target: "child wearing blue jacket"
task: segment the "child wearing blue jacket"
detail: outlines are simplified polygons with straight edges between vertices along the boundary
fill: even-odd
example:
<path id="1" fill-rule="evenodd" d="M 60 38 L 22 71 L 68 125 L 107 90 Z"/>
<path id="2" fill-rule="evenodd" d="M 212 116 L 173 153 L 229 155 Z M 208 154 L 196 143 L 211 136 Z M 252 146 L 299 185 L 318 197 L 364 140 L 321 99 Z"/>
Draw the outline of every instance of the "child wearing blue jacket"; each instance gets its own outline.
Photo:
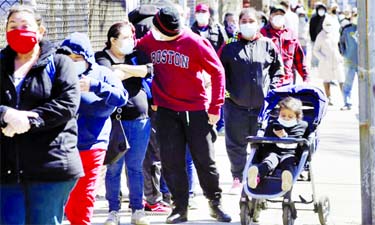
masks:
<path id="1" fill-rule="evenodd" d="M 105 157 L 106 150 L 108 145 L 111 128 L 111 121 L 110 116 L 116 108 L 126 104 L 128 97 L 128 93 L 124 88 L 120 80 L 113 74 L 111 70 L 103 66 L 98 65 L 95 61 L 94 54 L 89 39 L 86 34 L 80 33 L 73 33 L 62 42 L 59 52 L 68 55 L 74 62 L 76 73 L 80 78 L 79 82 L 81 91 L 81 100 L 78 112 L 78 147 L 81 159 L 84 169 L 85 176 L 79 179 L 77 184 L 71 193 L 65 209 L 66 215 L 71 224 L 91 224 L 91 218 L 93 214 L 95 195 L 95 190 L 99 173 Z"/>

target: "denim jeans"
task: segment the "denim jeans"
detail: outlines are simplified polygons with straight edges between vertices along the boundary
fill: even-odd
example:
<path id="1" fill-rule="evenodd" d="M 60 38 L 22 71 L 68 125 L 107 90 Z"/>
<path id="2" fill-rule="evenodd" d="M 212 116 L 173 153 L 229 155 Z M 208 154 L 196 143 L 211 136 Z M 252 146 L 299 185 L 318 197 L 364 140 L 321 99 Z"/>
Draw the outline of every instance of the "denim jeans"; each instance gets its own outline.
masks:
<path id="1" fill-rule="evenodd" d="M 247 157 L 247 149 L 248 143 L 245 138 L 250 135 L 256 135 L 257 129 L 257 119 L 260 109 L 249 109 L 238 106 L 229 100 L 226 100 L 224 106 L 225 132 L 225 140 L 227 152 L 231 165 L 231 171 L 233 178 L 238 178 L 242 181 L 242 173 L 246 163 Z"/>
<path id="2" fill-rule="evenodd" d="M 189 191 L 189 195 L 193 195 L 194 194 L 195 186 L 195 172 L 196 174 L 195 168 L 192 157 L 190 151 L 189 147 L 187 145 L 186 150 L 186 167 L 188 178 Z"/>
<path id="3" fill-rule="evenodd" d="M 0 224 L 62 224 L 65 204 L 71 191 L 76 183 L 77 179 L 67 181 L 45 182 L 26 182 L 18 184 L 0 184 L 0 199 L 1 203 Z"/>
<path id="4" fill-rule="evenodd" d="M 343 87 L 343 95 L 344 105 L 349 106 L 353 105 L 352 104 L 351 95 L 354 78 L 358 71 L 358 67 L 349 62 L 345 62 L 346 75 L 345 80 Z"/>
<path id="5" fill-rule="evenodd" d="M 106 191 L 106 198 L 109 203 L 109 211 L 117 211 L 121 209 L 120 192 L 121 174 L 124 163 L 125 163 L 127 173 L 129 189 L 129 197 L 131 206 L 133 211 L 143 208 L 143 167 L 142 167 L 145 156 L 150 135 L 151 127 L 150 119 L 139 119 L 135 120 L 124 120 L 122 121 L 126 136 L 129 142 L 130 148 L 126 154 L 114 164 L 108 165 L 105 179 Z"/>

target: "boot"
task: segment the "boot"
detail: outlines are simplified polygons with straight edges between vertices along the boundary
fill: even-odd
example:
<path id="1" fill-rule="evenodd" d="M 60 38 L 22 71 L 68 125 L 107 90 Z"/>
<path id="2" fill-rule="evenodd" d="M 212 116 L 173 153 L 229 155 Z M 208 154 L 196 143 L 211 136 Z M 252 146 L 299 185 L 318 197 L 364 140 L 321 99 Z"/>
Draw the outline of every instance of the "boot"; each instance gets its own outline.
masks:
<path id="1" fill-rule="evenodd" d="M 169 224 L 175 224 L 185 222 L 187 221 L 187 208 L 183 209 L 175 207 L 171 213 L 167 218 L 166 223 Z"/>
<path id="2" fill-rule="evenodd" d="M 231 217 L 222 210 L 222 207 L 219 199 L 214 199 L 216 200 L 210 200 L 209 203 L 210 212 L 210 216 L 217 219 L 217 221 L 222 222 L 229 222 L 231 221 Z"/>

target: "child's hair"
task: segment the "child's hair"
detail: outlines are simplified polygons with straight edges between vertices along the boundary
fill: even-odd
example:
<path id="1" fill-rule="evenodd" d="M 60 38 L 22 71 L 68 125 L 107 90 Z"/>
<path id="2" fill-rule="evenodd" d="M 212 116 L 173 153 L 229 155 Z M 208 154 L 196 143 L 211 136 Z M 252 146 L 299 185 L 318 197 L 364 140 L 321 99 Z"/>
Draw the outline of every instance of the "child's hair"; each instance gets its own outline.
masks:
<path id="1" fill-rule="evenodd" d="M 295 113 L 298 120 L 301 120 L 303 116 L 302 107 L 302 102 L 298 99 L 291 97 L 286 97 L 279 102 L 280 110 L 283 108 L 286 109 L 293 111 Z"/>

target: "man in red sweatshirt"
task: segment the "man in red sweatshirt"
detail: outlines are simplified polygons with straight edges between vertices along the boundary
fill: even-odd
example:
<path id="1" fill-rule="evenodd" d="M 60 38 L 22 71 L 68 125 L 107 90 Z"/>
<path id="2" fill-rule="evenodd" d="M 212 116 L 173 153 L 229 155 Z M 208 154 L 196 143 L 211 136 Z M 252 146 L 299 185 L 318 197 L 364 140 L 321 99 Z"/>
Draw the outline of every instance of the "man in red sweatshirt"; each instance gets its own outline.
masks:
<path id="1" fill-rule="evenodd" d="M 137 48 L 147 53 L 154 65 L 154 79 L 152 85 L 153 98 L 154 104 L 158 106 L 157 117 L 157 126 L 163 174 L 173 197 L 175 207 L 168 217 L 166 222 L 170 224 L 179 223 L 187 221 L 187 213 L 189 193 L 188 188 L 188 182 L 185 165 L 185 158 L 186 144 L 189 145 L 193 160 L 197 170 L 199 181 L 205 195 L 209 199 L 210 215 L 222 222 L 230 222 L 232 218 L 221 210 L 221 190 L 219 186 L 219 178 L 214 159 L 214 146 L 212 140 L 212 127 L 219 119 L 219 111 L 224 99 L 224 69 L 215 51 L 209 41 L 187 29 L 182 29 L 178 12 L 174 7 L 164 7 L 154 17 L 153 22 L 154 26 L 151 31 L 138 42 Z M 211 75 L 212 91 L 210 103 L 208 100 L 203 78 L 203 70 Z"/>

